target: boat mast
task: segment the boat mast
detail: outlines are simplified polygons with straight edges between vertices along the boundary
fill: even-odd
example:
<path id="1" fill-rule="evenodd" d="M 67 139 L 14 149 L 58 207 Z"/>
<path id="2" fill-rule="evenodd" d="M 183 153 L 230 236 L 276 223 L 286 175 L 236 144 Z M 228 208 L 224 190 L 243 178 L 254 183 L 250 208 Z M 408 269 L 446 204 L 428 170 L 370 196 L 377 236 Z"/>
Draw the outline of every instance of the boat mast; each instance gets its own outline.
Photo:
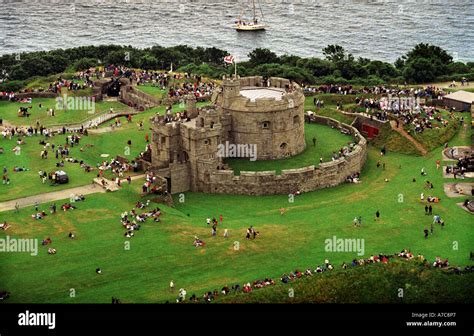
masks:
<path id="1" fill-rule="evenodd" d="M 253 0 L 253 15 L 254 13 L 253 21 L 255 24 L 256 20 L 256 11 L 255 0 Z"/>

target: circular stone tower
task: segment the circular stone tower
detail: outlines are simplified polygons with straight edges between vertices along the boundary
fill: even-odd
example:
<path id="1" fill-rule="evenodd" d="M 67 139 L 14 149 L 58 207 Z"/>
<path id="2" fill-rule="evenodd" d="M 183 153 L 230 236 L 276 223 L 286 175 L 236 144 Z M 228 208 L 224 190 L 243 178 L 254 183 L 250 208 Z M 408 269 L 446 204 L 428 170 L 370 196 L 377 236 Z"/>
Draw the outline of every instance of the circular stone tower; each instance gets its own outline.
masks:
<path id="1" fill-rule="evenodd" d="M 234 78 L 224 78 L 221 91 L 213 98 L 214 102 L 222 108 L 223 112 L 231 115 L 232 125 L 229 136 L 235 145 L 256 145 L 258 160 L 280 159 L 298 154 L 305 149 L 304 124 L 304 95 L 302 89 L 296 84 L 291 82 L 287 79 L 273 77 L 268 79 L 257 76 L 256 77 Z"/>

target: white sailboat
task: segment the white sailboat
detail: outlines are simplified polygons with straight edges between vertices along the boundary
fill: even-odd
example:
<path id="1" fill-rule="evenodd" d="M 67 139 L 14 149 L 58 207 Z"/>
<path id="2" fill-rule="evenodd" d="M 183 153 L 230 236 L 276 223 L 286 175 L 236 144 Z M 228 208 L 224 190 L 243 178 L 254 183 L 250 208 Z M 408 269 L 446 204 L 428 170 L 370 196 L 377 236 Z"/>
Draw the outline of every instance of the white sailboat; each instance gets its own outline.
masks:
<path id="1" fill-rule="evenodd" d="M 236 23 L 235 29 L 238 31 L 260 31 L 265 30 L 266 26 L 263 22 L 263 13 L 261 7 L 260 2 L 258 3 L 261 17 L 260 22 L 257 16 L 257 11 L 256 7 L 255 0 L 252 0 L 253 8 L 253 21 L 251 22 L 246 22 L 242 19 L 242 15 L 241 15 Z"/>

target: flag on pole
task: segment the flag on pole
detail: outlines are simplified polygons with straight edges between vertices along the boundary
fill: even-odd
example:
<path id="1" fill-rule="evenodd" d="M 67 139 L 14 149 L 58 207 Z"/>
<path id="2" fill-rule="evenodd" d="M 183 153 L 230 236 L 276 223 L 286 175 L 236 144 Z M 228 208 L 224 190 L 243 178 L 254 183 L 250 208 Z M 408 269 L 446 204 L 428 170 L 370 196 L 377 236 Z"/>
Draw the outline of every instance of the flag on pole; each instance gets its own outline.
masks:
<path id="1" fill-rule="evenodd" d="M 234 56 L 230 55 L 224 57 L 224 62 L 230 64 L 234 63 Z"/>

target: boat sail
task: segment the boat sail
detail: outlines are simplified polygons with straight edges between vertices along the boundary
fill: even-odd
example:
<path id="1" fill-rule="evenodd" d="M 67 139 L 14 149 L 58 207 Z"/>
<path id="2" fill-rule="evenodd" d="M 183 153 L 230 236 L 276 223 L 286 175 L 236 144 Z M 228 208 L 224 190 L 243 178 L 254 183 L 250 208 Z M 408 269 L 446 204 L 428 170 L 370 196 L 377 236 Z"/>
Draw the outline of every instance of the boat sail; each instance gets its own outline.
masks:
<path id="1" fill-rule="evenodd" d="M 261 8 L 260 2 L 258 2 L 261 18 L 260 23 L 257 14 L 257 10 L 255 0 L 252 0 L 253 10 L 253 21 L 251 22 L 245 22 L 242 18 L 242 14 L 236 22 L 235 30 L 240 31 L 260 31 L 265 30 L 266 26 L 263 22 L 263 12 Z"/>

